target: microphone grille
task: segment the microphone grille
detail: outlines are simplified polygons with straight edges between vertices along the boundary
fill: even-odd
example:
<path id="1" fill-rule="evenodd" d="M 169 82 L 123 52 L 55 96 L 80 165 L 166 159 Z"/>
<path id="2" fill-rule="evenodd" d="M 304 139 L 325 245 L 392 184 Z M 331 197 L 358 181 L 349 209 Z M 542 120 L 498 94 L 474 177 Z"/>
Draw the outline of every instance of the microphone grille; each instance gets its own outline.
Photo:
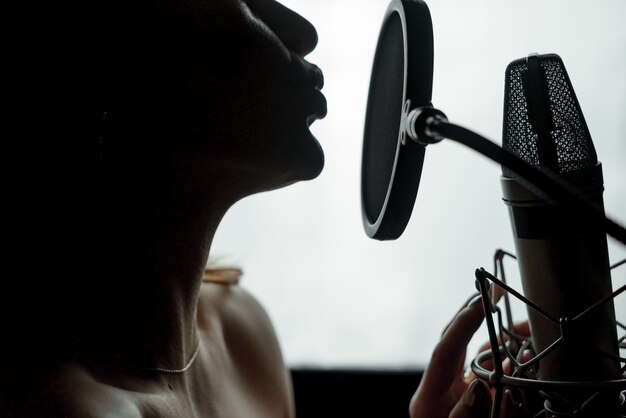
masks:
<path id="1" fill-rule="evenodd" d="M 503 134 L 503 147 L 531 165 L 548 169 L 557 174 L 563 174 L 595 166 L 597 162 L 597 156 L 584 117 L 561 58 L 554 53 L 544 55 L 534 55 L 511 62 L 506 68 Z M 503 168 L 503 174 L 510 175 L 507 168 Z"/>

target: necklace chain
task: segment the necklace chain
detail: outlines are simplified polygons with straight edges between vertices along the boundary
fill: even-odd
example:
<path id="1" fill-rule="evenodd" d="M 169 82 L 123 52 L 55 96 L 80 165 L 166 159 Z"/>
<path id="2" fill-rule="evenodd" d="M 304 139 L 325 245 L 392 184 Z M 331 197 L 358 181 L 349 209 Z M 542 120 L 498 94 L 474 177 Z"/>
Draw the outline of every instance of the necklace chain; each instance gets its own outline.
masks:
<path id="1" fill-rule="evenodd" d="M 120 367 L 137 370 L 157 372 L 171 374 L 179 374 L 184 372 L 190 368 L 194 362 L 198 355 L 200 350 L 200 344 L 198 341 L 196 348 L 184 367 L 179 369 L 174 369 L 158 367 L 152 367 L 140 366 L 126 363 L 119 361 L 113 360 L 109 358 L 108 361 Z"/>
<path id="2" fill-rule="evenodd" d="M 198 343 L 194 352 L 184 367 L 180 369 L 172 369 L 156 367 L 146 367 L 131 365 L 120 364 L 121 366 L 139 370 L 161 372 L 161 373 L 176 374 L 183 373 L 191 367 L 199 352 L 200 344 Z"/>

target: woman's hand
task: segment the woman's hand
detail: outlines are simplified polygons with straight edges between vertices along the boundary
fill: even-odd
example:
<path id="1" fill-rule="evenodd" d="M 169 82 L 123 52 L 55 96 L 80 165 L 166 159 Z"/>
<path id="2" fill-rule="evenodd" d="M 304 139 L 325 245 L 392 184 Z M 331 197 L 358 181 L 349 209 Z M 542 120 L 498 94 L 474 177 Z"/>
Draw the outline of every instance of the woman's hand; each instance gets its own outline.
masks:
<path id="1" fill-rule="evenodd" d="M 457 313 L 451 322 L 444 331 L 440 341 L 434 349 L 431 360 L 425 371 L 421 382 L 410 403 L 409 412 L 411 418 L 449 418 L 487 417 L 489 413 L 491 404 L 491 395 L 489 387 L 483 382 L 477 379 L 470 381 L 464 377 L 464 368 L 467 346 L 471 339 L 482 323 L 484 316 L 481 297 L 477 294 L 469 299 Z"/>

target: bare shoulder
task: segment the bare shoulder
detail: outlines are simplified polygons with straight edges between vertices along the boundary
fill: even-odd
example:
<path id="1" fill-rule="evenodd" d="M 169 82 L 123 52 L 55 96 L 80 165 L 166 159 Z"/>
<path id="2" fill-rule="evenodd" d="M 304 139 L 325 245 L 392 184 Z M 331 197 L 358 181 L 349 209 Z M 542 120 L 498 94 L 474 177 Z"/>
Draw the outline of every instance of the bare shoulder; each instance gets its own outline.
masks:
<path id="1" fill-rule="evenodd" d="M 277 356 L 282 364 L 282 357 L 275 330 L 267 312 L 261 304 L 249 291 L 238 285 L 225 285 L 210 283 L 203 283 L 200 296 L 199 307 L 199 320 L 201 329 L 203 324 L 214 327 L 217 320 L 227 342 L 233 344 L 237 342 L 253 343 L 256 349 L 264 352 L 271 357 Z"/>
<path id="2" fill-rule="evenodd" d="M 249 292 L 238 285 L 225 285 L 206 283 L 202 287 L 199 305 L 199 324 L 202 330 L 202 323 L 209 328 L 218 328 L 229 358 L 240 383 L 244 386 L 243 390 L 264 403 L 282 405 L 283 411 L 279 416 L 293 416 L 293 407 L 291 381 L 283 359 L 278 339 L 270 318 L 261 303 Z"/>

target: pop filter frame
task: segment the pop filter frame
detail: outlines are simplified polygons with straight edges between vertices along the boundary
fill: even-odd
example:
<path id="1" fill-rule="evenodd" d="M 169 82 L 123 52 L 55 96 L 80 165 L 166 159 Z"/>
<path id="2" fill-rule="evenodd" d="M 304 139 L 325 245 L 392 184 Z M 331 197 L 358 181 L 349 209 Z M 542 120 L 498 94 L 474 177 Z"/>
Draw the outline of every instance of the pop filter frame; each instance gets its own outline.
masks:
<path id="1" fill-rule="evenodd" d="M 410 109 L 414 107 L 431 106 L 433 70 L 433 34 L 431 17 L 427 6 L 422 0 L 393 0 L 389 5 L 384 17 L 374 58 L 367 105 L 362 162 L 361 193 L 363 226 L 368 237 L 380 240 L 390 240 L 398 238 L 404 231 L 411 216 L 420 180 L 426 146 L 406 139 L 405 119 Z M 402 80 L 388 80 L 389 76 L 402 72 Z M 399 84 L 389 89 L 389 81 Z M 400 34 L 402 43 L 398 44 Z M 411 76 L 407 76 L 410 68 Z"/>

